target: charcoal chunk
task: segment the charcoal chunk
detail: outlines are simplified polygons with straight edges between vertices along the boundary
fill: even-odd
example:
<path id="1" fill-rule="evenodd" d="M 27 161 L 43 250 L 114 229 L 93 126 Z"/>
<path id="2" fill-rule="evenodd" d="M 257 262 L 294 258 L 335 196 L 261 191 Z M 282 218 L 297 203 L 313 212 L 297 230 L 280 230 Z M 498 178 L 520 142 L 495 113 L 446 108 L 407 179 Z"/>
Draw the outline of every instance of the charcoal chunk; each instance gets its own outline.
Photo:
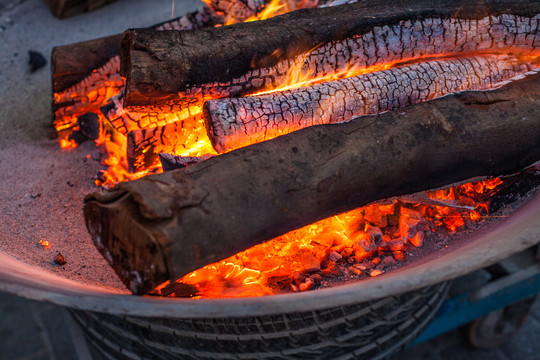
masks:
<path id="1" fill-rule="evenodd" d="M 47 62 L 44 56 L 40 53 L 35 51 L 29 50 L 28 52 L 29 60 L 28 64 L 30 65 L 30 72 L 33 73 L 43 67 L 47 64 Z"/>
<path id="2" fill-rule="evenodd" d="M 77 117 L 77 120 L 79 127 L 81 133 L 91 140 L 96 140 L 99 136 L 100 124 L 99 119 L 97 114 L 89 112 Z"/>

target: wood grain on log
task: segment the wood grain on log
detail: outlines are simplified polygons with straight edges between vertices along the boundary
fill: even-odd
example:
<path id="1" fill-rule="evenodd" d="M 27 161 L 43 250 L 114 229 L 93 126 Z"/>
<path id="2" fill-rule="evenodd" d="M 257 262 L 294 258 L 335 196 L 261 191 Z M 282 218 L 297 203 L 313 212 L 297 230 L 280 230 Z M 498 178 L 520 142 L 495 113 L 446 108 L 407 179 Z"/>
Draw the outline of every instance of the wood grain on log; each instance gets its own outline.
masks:
<path id="1" fill-rule="evenodd" d="M 111 191 L 89 195 L 85 200 L 84 210 L 86 223 L 96 245 L 131 291 L 138 294 L 145 293 L 164 281 L 177 278 L 204 265 L 232 255 L 251 246 L 323 218 L 355 208 L 376 200 L 437 187 L 474 177 L 512 173 L 540 159 L 540 121 L 538 110 L 540 103 L 540 74 L 536 74 L 494 90 L 458 93 L 391 112 L 360 117 L 347 123 L 315 126 L 228 153 L 185 168 L 118 185 Z"/>
<path id="2" fill-rule="evenodd" d="M 379 113 L 404 107 L 459 91 L 489 89 L 515 76 L 531 70 L 532 64 L 521 63 L 515 57 L 504 55 L 492 56 L 461 57 L 429 61 L 399 67 L 355 77 L 347 78 L 286 91 L 238 98 L 227 98 L 207 101 L 204 106 L 209 137 L 216 150 L 220 153 L 263 141 L 313 125 L 328 124 L 346 121 L 359 116 Z"/>
<path id="3" fill-rule="evenodd" d="M 370 66 L 375 64 L 437 54 L 485 52 L 531 52 L 538 43 L 538 24 L 539 2 L 519 1 L 449 0 L 442 5 L 431 0 L 417 1 L 413 3 L 397 0 L 382 2 L 365 2 L 328 8 L 305 9 L 263 21 L 247 23 L 192 32 L 174 32 L 160 33 L 146 29 L 129 30 L 123 34 L 121 57 L 121 73 L 126 79 L 125 106 L 142 109 L 167 101 L 176 101 L 180 107 L 185 98 L 201 97 L 212 98 L 237 96 L 267 88 L 286 80 L 289 69 L 300 66 L 315 77 L 348 66 L 352 58 L 355 63 Z M 325 31 L 315 31 L 322 23 Z"/>

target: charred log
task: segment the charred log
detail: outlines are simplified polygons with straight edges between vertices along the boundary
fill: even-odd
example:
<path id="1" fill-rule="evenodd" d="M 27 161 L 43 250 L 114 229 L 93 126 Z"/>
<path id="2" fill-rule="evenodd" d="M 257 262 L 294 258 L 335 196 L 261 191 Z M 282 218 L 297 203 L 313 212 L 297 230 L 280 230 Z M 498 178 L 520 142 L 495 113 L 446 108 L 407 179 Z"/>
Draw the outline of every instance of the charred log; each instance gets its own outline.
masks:
<path id="1" fill-rule="evenodd" d="M 309 76 L 321 76 L 349 66 L 351 60 L 366 66 L 438 54 L 492 52 L 531 53 L 538 44 L 537 40 L 539 4 L 522 1 L 472 1 L 453 0 L 445 2 L 444 6 L 429 0 L 423 0 L 412 3 L 399 0 L 374 4 L 365 2 L 328 8 L 305 9 L 263 21 L 239 24 L 187 33 L 173 32 L 161 33 L 146 29 L 130 30 L 124 33 L 122 42 L 121 73 L 126 79 L 125 106 L 145 108 L 173 101 L 182 106 L 184 99 L 239 96 L 277 85 L 286 80 L 290 69 L 301 67 Z M 315 31 L 322 23 L 326 31 Z"/>
<path id="2" fill-rule="evenodd" d="M 145 293 L 164 281 L 177 278 L 204 265 L 232 255 L 251 246 L 323 218 L 358 207 L 378 199 L 434 188 L 474 177 L 513 173 L 540 159 L 540 121 L 537 109 L 540 105 L 540 74 L 511 83 L 497 90 L 459 93 L 383 114 L 359 117 L 347 123 L 312 127 L 218 156 L 188 167 L 118 185 L 111 191 L 89 195 L 85 200 L 84 210 L 86 223 L 96 245 L 131 291 L 138 294 Z"/>
<path id="3" fill-rule="evenodd" d="M 540 164 L 527 169 L 520 173 L 504 178 L 504 182 L 496 189 L 494 195 L 489 200 L 489 213 L 493 213 L 506 206 L 511 206 L 516 202 L 520 200 L 533 190 L 540 187 Z"/>
<path id="4" fill-rule="evenodd" d="M 220 153 L 276 137 L 308 126 L 341 122 L 363 115 L 374 114 L 403 107 L 439 97 L 453 92 L 488 89 L 519 74 L 524 73 L 531 69 L 531 64 L 520 63 L 516 58 L 505 56 L 477 56 L 430 61 L 399 67 L 355 77 L 332 81 L 292 90 L 239 98 L 227 98 L 207 101 L 204 107 L 209 137 L 216 150 Z"/>
<path id="5" fill-rule="evenodd" d="M 115 35 L 107 37 L 68 45 L 53 47 L 51 58 L 52 74 L 53 92 L 58 93 L 65 90 L 81 81 L 86 77 L 94 70 L 99 68 L 106 64 L 112 57 L 119 55 L 121 35 Z"/>

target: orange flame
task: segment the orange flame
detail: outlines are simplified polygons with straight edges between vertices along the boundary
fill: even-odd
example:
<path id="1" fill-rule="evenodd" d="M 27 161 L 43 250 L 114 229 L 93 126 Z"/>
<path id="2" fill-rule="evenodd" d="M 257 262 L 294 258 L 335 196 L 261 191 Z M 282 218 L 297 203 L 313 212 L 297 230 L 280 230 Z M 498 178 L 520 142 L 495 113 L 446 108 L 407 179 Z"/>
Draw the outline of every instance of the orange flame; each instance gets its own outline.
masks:
<path id="1" fill-rule="evenodd" d="M 358 279 L 377 276 L 385 272 L 384 262 L 392 264 L 396 261 L 402 261 L 408 243 L 418 248 L 427 238 L 429 233 L 441 228 L 451 233 L 468 223 L 477 223 L 484 218 L 480 213 L 486 213 L 481 207 L 476 210 L 456 209 L 451 207 L 404 203 L 396 201 L 390 204 L 373 204 L 319 221 L 248 249 L 224 260 L 204 267 L 178 279 L 177 283 L 192 285 L 198 292 L 191 295 L 198 298 L 212 298 L 258 296 L 290 291 L 305 291 L 321 284 L 321 276 L 330 277 L 345 273 Z M 426 193 L 430 198 L 438 200 L 455 200 L 455 205 L 479 207 L 475 197 L 493 189 L 502 182 L 499 177 Z M 163 287 L 170 285 L 168 281 L 155 289 L 158 294 Z"/>

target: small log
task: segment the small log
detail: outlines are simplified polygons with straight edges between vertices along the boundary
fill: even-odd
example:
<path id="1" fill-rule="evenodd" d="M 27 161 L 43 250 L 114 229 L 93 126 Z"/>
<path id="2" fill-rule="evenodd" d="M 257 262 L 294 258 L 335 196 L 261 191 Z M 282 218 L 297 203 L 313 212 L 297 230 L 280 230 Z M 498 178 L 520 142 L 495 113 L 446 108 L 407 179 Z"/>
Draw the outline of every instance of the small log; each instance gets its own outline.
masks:
<path id="1" fill-rule="evenodd" d="M 525 73 L 531 69 L 532 64 L 521 64 L 515 57 L 493 56 L 460 57 L 412 64 L 360 76 L 342 79 L 287 91 L 237 98 L 226 98 L 207 101 L 204 106 L 209 137 L 215 149 L 220 153 L 270 139 L 308 126 L 341 122 L 363 115 L 375 114 L 404 107 L 459 91 L 489 89 L 519 74 Z"/>
<path id="2" fill-rule="evenodd" d="M 540 103 L 540 74 L 537 73 L 496 90 L 458 93 L 394 111 L 356 118 L 347 123 L 315 126 L 215 157 L 189 167 L 146 177 L 139 180 L 120 184 L 110 191 L 91 194 L 85 198 L 84 212 L 86 224 L 96 246 L 131 291 L 137 294 L 146 293 L 164 281 L 178 278 L 204 265 L 230 256 L 249 247 L 329 216 L 356 208 L 379 199 L 435 188 L 474 177 L 513 173 L 540 159 L 540 121 L 538 110 Z"/>
<path id="3" fill-rule="evenodd" d="M 92 11 L 116 0 L 45 0 L 49 8 L 51 13 L 56 17 L 61 19 L 69 17 L 83 12 Z"/>
<path id="4" fill-rule="evenodd" d="M 516 202 L 520 201 L 531 191 L 540 187 L 540 163 L 539 163 L 518 174 L 502 178 L 504 182 L 495 189 L 493 191 L 493 195 L 489 198 L 484 199 L 484 201 L 488 202 L 489 214 L 493 213 L 506 206 L 511 206 Z"/>
<path id="5" fill-rule="evenodd" d="M 174 100 L 180 107 L 185 99 L 240 96 L 269 88 L 286 80 L 291 69 L 300 67 L 311 76 L 323 75 L 349 66 L 352 58 L 356 64 L 372 65 L 438 54 L 486 52 L 531 52 L 540 43 L 537 38 L 538 20 L 532 18 L 540 12 L 540 3 L 526 1 L 496 0 L 449 0 L 443 5 L 432 0 L 415 1 L 392 0 L 384 2 L 364 2 L 327 8 L 304 9 L 263 21 L 245 23 L 191 32 L 158 32 L 147 29 L 128 30 L 123 35 L 121 57 L 121 75 L 126 78 L 125 107 L 140 110 Z M 314 31 L 322 26 L 325 31 Z"/>

